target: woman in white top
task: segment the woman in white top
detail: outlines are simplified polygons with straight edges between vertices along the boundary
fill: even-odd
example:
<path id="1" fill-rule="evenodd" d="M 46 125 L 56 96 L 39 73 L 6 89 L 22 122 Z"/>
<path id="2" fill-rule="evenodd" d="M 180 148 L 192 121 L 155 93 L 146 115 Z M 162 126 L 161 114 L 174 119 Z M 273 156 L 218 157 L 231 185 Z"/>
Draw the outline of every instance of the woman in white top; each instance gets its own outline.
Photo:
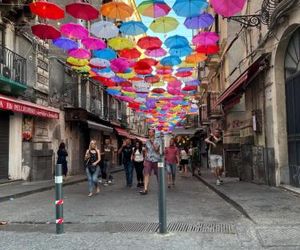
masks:
<path id="1" fill-rule="evenodd" d="M 144 166 L 143 165 L 144 159 L 144 155 L 145 151 L 143 147 L 142 148 L 142 143 L 139 141 L 137 141 L 135 147 L 133 148 L 132 159 L 136 171 L 137 181 L 137 187 L 144 187 L 144 183 L 143 170 Z"/>
<path id="2" fill-rule="evenodd" d="M 189 157 L 189 152 L 187 148 L 183 148 L 182 150 L 181 148 L 180 155 L 180 159 L 181 159 L 180 163 L 183 167 L 183 173 L 186 177 L 188 175 L 188 171 Z"/>

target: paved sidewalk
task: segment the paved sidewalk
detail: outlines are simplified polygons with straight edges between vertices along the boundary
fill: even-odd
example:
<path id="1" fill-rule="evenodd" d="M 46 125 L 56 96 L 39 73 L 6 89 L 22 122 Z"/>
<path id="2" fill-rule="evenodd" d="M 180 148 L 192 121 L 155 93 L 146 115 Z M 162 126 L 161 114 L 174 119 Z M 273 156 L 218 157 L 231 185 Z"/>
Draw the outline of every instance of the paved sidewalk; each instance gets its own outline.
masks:
<path id="1" fill-rule="evenodd" d="M 0 202 L 11 200 L 22 197 L 32 194 L 49 190 L 53 189 L 55 186 L 54 179 L 51 180 L 39 181 L 30 182 L 26 181 L 17 181 L 9 182 L 2 184 L 0 184 Z M 64 181 L 63 185 L 65 186 L 75 184 L 81 182 L 88 180 L 87 179 L 86 175 L 76 175 L 74 176 L 68 176 L 66 180 Z M 122 166 L 118 166 L 120 167 L 115 167 L 112 172 L 113 173 L 118 172 L 123 170 Z"/>
<path id="2" fill-rule="evenodd" d="M 210 170 L 206 169 L 202 169 L 202 175 L 197 177 L 213 190 L 243 213 L 255 223 L 262 225 L 293 225 L 300 224 L 300 195 L 286 190 L 279 187 L 272 187 L 265 185 L 259 185 L 252 183 L 240 181 L 236 178 L 223 178 L 224 183 L 218 187 L 216 184 L 216 180 Z"/>

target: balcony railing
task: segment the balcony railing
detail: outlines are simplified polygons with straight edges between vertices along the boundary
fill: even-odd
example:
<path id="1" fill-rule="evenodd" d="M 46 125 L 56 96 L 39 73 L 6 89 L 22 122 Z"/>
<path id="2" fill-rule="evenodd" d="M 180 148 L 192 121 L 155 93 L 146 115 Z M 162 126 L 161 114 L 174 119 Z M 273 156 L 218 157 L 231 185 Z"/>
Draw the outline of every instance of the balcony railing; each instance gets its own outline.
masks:
<path id="1" fill-rule="evenodd" d="M 27 68 L 26 59 L 7 48 L 3 46 L 0 45 L 0 74 L 7 79 L 18 83 L 24 85 L 26 85 L 27 78 L 26 76 Z"/>

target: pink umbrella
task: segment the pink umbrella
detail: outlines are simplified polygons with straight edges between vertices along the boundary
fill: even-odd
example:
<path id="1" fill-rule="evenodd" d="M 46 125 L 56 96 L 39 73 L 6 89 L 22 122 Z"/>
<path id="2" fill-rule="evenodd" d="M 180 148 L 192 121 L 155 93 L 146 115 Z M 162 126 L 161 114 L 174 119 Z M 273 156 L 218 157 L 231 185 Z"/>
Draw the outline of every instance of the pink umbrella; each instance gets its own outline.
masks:
<path id="1" fill-rule="evenodd" d="M 92 50 L 98 50 L 106 48 L 106 46 L 105 42 L 101 39 L 96 38 L 92 37 L 90 37 L 82 39 L 82 43 L 85 47 L 86 48 Z"/>
<path id="2" fill-rule="evenodd" d="M 214 32 L 201 32 L 194 36 L 191 42 L 195 45 L 214 45 L 219 39 L 219 35 Z"/>
<path id="3" fill-rule="evenodd" d="M 134 98 L 127 96 L 119 96 L 118 99 L 122 101 L 129 102 L 135 101 L 134 100 Z"/>
<path id="4" fill-rule="evenodd" d="M 91 53 L 88 50 L 80 48 L 78 49 L 73 49 L 68 51 L 68 55 L 74 57 L 74 58 L 83 59 L 88 59 L 91 57 Z"/>
<path id="5" fill-rule="evenodd" d="M 162 48 L 157 48 L 153 49 L 147 49 L 145 52 L 146 55 L 152 57 L 162 57 L 166 55 L 167 53 L 167 51 Z"/>
<path id="6" fill-rule="evenodd" d="M 87 29 L 86 28 L 79 24 L 71 23 L 66 23 L 68 24 L 63 24 L 60 29 L 60 30 L 62 34 L 63 35 L 67 37 L 80 40 L 83 39 L 87 38 L 89 33 Z"/>
<path id="7" fill-rule="evenodd" d="M 242 10 L 246 2 L 246 0 L 211 0 L 210 2 L 215 12 L 225 17 L 229 17 L 234 15 Z"/>
<path id="8" fill-rule="evenodd" d="M 111 67 L 112 71 L 116 72 L 117 73 L 123 73 L 129 68 L 129 64 L 127 60 L 123 58 L 118 58 L 111 61 Z"/>

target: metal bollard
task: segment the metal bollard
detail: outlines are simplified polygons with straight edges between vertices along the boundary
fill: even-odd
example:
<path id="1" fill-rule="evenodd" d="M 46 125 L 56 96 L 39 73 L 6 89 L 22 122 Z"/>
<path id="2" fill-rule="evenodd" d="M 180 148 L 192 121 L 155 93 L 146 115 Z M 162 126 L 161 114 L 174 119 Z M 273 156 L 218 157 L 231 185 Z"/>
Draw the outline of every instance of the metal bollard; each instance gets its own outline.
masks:
<path id="1" fill-rule="evenodd" d="M 167 229 L 166 212 L 166 195 L 165 178 L 165 174 L 164 161 L 158 163 L 158 167 L 159 175 L 158 179 L 159 181 L 159 233 L 163 234 L 167 233 Z"/>
<path id="2" fill-rule="evenodd" d="M 60 234 L 64 233 L 64 227 L 63 222 L 64 224 L 63 213 L 63 191 L 62 187 L 63 183 L 62 170 L 62 166 L 61 164 L 57 164 L 56 166 L 55 173 L 55 196 L 56 202 L 55 200 L 56 212 L 56 234 Z"/>

